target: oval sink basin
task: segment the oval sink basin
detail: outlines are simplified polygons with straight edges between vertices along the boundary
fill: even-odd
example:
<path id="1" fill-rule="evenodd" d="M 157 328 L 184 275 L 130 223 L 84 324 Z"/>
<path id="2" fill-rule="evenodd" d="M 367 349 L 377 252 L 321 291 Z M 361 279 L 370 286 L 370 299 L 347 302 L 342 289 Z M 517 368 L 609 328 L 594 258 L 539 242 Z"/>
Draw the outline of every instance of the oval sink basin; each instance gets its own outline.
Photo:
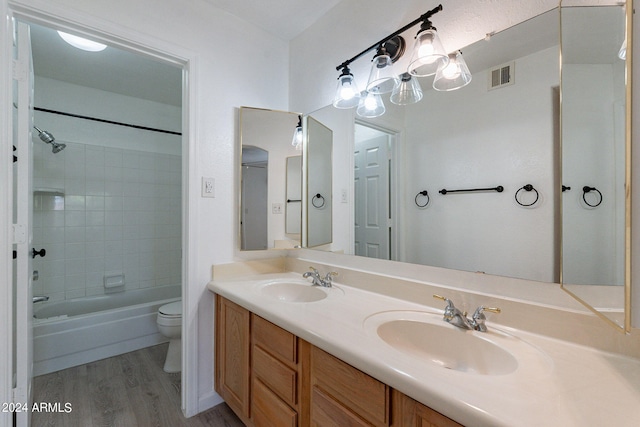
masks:
<path id="1" fill-rule="evenodd" d="M 327 293 L 317 287 L 314 287 L 307 283 L 287 282 L 275 282 L 262 286 L 261 292 L 268 296 L 286 302 L 312 302 L 321 300 L 327 297 Z"/>
<path id="2" fill-rule="evenodd" d="M 463 372 L 487 375 L 504 375 L 515 371 L 518 366 L 518 361 L 509 351 L 479 336 L 480 332 L 464 330 L 448 324 L 440 320 L 441 324 L 411 320 L 393 320 L 381 324 L 377 329 L 377 335 L 384 341 L 398 351 L 429 361 L 444 368 Z"/>
<path id="3" fill-rule="evenodd" d="M 485 332 L 461 329 L 444 321 L 441 312 L 403 310 L 379 312 L 368 317 L 362 325 L 367 335 L 384 343 L 392 352 L 387 357 L 396 357 L 411 365 L 427 363 L 458 373 L 481 375 L 505 375 L 530 372 L 549 372 L 553 365 L 549 357 L 534 346 L 516 336 L 489 325 L 489 330 Z"/>

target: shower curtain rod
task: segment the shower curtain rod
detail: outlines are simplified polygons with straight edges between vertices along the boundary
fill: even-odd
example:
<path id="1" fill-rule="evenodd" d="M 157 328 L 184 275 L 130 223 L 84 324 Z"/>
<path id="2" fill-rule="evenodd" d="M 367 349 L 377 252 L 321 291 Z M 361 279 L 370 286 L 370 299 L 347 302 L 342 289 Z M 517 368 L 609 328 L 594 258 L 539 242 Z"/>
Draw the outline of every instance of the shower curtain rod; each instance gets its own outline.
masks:
<path id="1" fill-rule="evenodd" d="M 180 132 L 171 131 L 148 127 L 137 125 L 130 124 L 86 116 L 69 113 L 53 110 L 38 107 L 34 107 L 34 110 L 43 112 L 61 115 L 70 117 L 77 118 L 111 124 L 127 127 L 150 131 L 175 135 L 182 135 L 182 133 Z"/>

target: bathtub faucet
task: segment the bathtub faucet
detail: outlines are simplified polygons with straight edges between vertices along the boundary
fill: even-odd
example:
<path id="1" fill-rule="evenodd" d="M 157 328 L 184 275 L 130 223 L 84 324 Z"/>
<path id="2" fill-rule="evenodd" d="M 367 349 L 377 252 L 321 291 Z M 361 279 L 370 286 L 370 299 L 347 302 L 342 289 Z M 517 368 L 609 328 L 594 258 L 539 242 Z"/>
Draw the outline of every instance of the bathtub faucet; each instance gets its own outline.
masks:
<path id="1" fill-rule="evenodd" d="M 33 303 L 42 302 L 48 301 L 49 300 L 49 296 L 33 296 Z"/>

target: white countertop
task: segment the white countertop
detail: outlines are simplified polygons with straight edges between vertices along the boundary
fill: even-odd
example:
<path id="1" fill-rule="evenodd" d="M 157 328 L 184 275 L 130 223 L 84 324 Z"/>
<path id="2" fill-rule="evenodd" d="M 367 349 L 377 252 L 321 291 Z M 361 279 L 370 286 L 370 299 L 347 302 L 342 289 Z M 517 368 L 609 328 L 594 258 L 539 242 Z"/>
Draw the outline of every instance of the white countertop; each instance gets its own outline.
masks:
<path id="1" fill-rule="evenodd" d="M 501 340 L 516 349 L 514 353 L 519 360 L 518 368 L 509 374 L 487 375 L 445 369 L 427 360 L 423 361 L 399 351 L 382 341 L 372 330 L 373 319 L 393 316 L 394 311 L 442 312 L 443 303 L 435 300 L 433 307 L 418 304 L 337 283 L 331 289 L 321 289 L 329 293 L 326 299 L 308 303 L 280 301 L 261 292 L 261 288 L 272 281 L 282 279 L 300 281 L 302 276 L 296 272 L 247 276 L 228 280 L 211 281 L 208 286 L 211 291 L 223 296 L 328 352 L 420 402 L 466 426 L 640 426 L 640 360 L 604 352 L 531 333 L 514 330 L 487 322 L 489 339 Z M 473 334 L 484 334 L 476 331 L 464 331 Z"/>

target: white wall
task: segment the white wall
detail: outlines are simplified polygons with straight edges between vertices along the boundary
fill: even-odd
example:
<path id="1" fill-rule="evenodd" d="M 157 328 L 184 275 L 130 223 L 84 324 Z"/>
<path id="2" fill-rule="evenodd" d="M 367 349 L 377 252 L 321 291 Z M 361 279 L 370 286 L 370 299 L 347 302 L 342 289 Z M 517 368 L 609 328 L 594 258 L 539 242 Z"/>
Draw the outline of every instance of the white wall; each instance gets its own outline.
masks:
<path id="1" fill-rule="evenodd" d="M 189 1 L 164 0 L 161 5 L 152 0 L 96 2 L 80 2 L 73 0 L 22 0 L 11 3 L 18 9 L 39 16 L 52 16 L 60 23 L 70 22 L 73 27 L 89 28 L 113 41 L 126 40 L 146 49 L 156 50 L 186 61 L 188 66 L 189 98 L 185 108 L 189 145 L 185 152 L 190 160 L 186 196 L 190 202 L 187 214 L 190 224 L 186 289 L 187 302 L 183 320 L 186 332 L 197 338 L 190 340 L 195 355 L 184 362 L 190 371 L 188 386 L 189 405 L 186 412 L 191 415 L 220 401 L 213 391 L 213 310 L 212 295 L 205 287 L 211 276 L 211 264 L 233 261 L 235 255 L 237 228 L 237 149 L 236 145 L 237 107 L 243 105 L 288 110 L 288 44 L 247 23 L 219 10 L 202 0 Z M 200 198 L 200 179 L 203 175 L 215 178 L 216 198 Z M 3 46 L 9 45 L 8 33 L 3 31 Z M 3 226 L 7 226 L 10 216 L 2 214 Z M 2 7 L 6 7 L 7 0 L 3 0 Z"/>
<path id="2" fill-rule="evenodd" d="M 515 84 L 488 91 L 487 71 L 475 71 L 472 82 L 464 88 L 450 92 L 426 91 L 422 101 L 405 109 L 407 128 L 404 148 L 407 161 L 404 166 L 407 196 L 405 204 L 406 261 L 416 263 L 549 282 L 558 281 L 554 274 L 558 254 L 554 245 L 554 196 L 559 189 L 554 187 L 554 156 L 559 153 L 558 138 L 554 134 L 554 104 L 553 89 L 559 85 L 558 46 L 521 58 L 515 58 Z M 530 208 L 524 208 L 515 201 L 515 192 L 526 184 L 532 184 L 540 195 L 538 202 Z M 504 186 L 504 192 L 484 192 L 440 195 L 437 191 Z M 429 191 L 431 201 L 425 209 L 418 209 L 412 197 L 424 188 Z M 522 191 L 520 197 L 525 204 L 534 200 Z"/>

